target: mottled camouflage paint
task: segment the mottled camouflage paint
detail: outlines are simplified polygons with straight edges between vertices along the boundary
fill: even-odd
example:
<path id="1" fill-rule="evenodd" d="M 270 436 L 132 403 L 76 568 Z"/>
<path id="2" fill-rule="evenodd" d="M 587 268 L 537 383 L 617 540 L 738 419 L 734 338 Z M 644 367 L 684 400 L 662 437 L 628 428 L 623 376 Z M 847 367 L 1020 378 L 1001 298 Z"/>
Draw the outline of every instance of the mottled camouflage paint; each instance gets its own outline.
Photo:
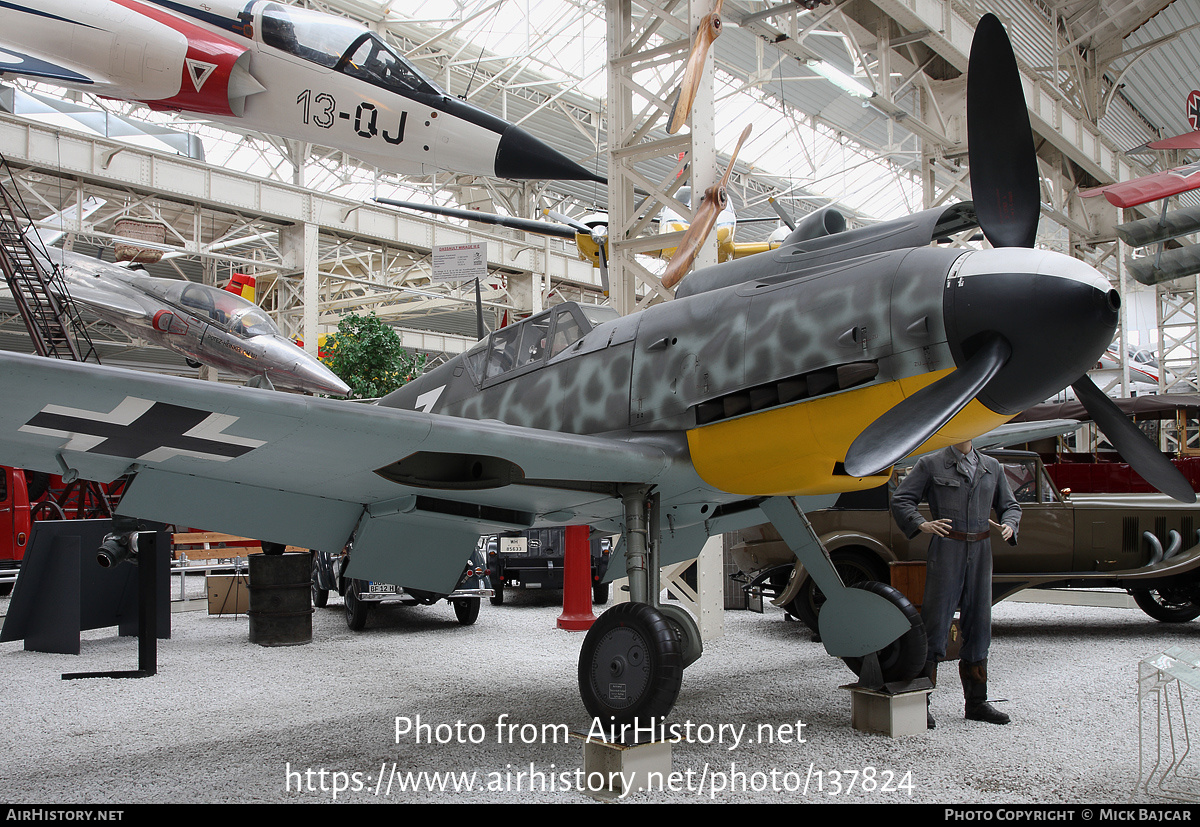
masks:
<path id="1" fill-rule="evenodd" d="M 762 255 L 754 268 L 742 266 L 746 281 L 678 299 L 593 329 L 581 342 L 539 368 L 526 368 L 484 383 L 465 364 L 472 352 L 449 362 L 381 401 L 384 405 L 410 408 L 440 387 L 432 412 L 477 419 L 493 419 L 516 425 L 585 434 L 687 430 L 695 425 L 695 404 L 742 389 L 823 368 L 855 362 L 879 361 L 879 382 L 953 366 L 946 344 L 941 304 L 946 271 L 961 252 L 927 247 L 873 254 L 830 271 L 826 267 L 794 278 L 796 260 L 787 256 Z"/>

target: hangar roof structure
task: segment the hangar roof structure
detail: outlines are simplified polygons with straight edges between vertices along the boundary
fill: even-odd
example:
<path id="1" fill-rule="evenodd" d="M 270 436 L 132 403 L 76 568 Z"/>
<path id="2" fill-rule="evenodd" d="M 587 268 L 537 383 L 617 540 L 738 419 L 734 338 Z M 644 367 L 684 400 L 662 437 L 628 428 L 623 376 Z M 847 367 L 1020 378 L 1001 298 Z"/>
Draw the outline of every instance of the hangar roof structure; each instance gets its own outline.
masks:
<path id="1" fill-rule="evenodd" d="M 1176 153 L 1126 154 L 1149 140 L 1189 131 L 1187 101 L 1200 69 L 1200 5 L 1192 0 L 924 0 L 729 0 L 722 5 L 723 33 L 713 46 L 712 153 L 721 168 L 743 125 L 755 128 L 737 159 L 730 189 L 739 218 L 773 218 L 772 198 L 794 216 L 834 202 L 858 223 L 888 218 L 969 195 L 963 129 L 958 117 L 970 30 L 982 12 L 995 12 L 1007 25 L 1025 75 L 1043 175 L 1043 217 L 1038 243 L 1086 258 L 1134 293 L 1122 270 L 1113 212 L 1098 214 L 1078 199 L 1079 189 L 1174 166 L 1186 157 Z M 86 193 L 106 197 L 107 209 L 73 239 L 83 248 L 112 245 L 116 219 L 142 218 L 163 224 L 179 253 L 156 267 L 181 278 L 218 280 L 234 268 L 258 273 L 261 299 L 288 333 L 331 329 L 345 312 L 374 310 L 403 332 L 408 345 L 433 353 L 461 351 L 474 336 L 474 296 L 465 288 L 431 281 L 430 247 L 471 238 L 489 242 L 489 283 L 483 293 L 491 326 L 563 298 L 603 301 L 598 275 L 563 242 L 472 223 L 394 214 L 368 202 L 375 195 L 531 216 L 552 208 L 577 218 L 609 209 L 610 190 L 590 182 L 508 182 L 445 174 L 405 179 L 364 165 L 344 153 L 59 90 L 43 84 L 6 80 L 1 148 L 34 211 L 41 216 Z M 613 86 L 623 69 L 610 48 L 611 18 L 622 8 L 644 27 L 644 48 L 666 54 L 691 40 L 686 15 L 707 12 L 712 3 L 560 0 L 328 0 L 296 4 L 365 21 L 452 93 L 517 123 L 602 175 L 612 158 Z M 1154 340 L 1186 389 L 1196 389 L 1196 284 L 1142 290 L 1126 326 Z M 205 160 L 163 155 L 154 149 L 118 144 L 66 110 L 78 104 L 199 138 Z M 682 62 L 670 56 L 646 63 L 636 82 L 648 137 L 665 136 L 665 119 L 643 90 L 675 84 Z M 166 356 L 105 329 L 102 348 L 112 360 L 187 373 Z M 308 224 L 317 235 L 316 277 L 306 284 L 294 252 L 298 225 Z M 21 332 L 9 305 L 0 303 L 0 347 L 22 349 Z M 9 91 L 65 102 L 21 115 Z M 187 184 L 202 177 L 209 188 L 201 198 Z M 656 175 L 669 176 L 674 158 L 661 158 Z"/>

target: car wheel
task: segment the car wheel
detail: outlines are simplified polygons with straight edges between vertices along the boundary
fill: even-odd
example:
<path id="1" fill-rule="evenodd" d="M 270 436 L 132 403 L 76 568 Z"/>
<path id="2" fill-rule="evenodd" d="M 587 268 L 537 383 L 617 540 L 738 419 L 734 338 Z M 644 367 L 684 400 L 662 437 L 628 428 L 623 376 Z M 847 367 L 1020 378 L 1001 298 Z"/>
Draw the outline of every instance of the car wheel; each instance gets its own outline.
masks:
<path id="1" fill-rule="evenodd" d="M 452 601 L 456 617 L 459 623 L 464 626 L 468 626 L 474 624 L 478 616 L 480 610 L 481 600 L 479 597 L 471 597 L 467 598 L 459 598 Z"/>
<path id="2" fill-rule="evenodd" d="M 645 721 L 665 716 L 673 707 L 681 685 L 683 670 L 683 651 L 677 634 L 668 619 L 652 606 L 642 603 L 624 603 L 607 610 L 591 625 L 581 649 L 578 671 L 578 681 L 582 700 L 588 713 L 604 722 L 605 726 L 630 724 L 639 719 Z"/>
<path id="3" fill-rule="evenodd" d="M 927 635 L 919 612 L 900 591 L 889 585 L 874 581 L 855 584 L 852 588 L 860 588 L 887 598 L 903 611 L 910 624 L 910 629 L 895 641 L 877 652 L 879 662 L 884 682 L 907 681 L 917 677 L 925 666 L 927 655 Z M 864 659 L 847 657 L 842 659 L 856 675 L 861 675 Z"/>
<path id="4" fill-rule="evenodd" d="M 592 602 L 596 605 L 604 605 L 608 602 L 610 590 L 610 583 L 594 583 L 592 589 Z"/>
<path id="5" fill-rule="evenodd" d="M 502 605 L 504 601 L 504 588 L 502 584 L 498 583 L 493 585 L 493 594 L 490 598 L 491 604 L 497 606 Z"/>
<path id="6" fill-rule="evenodd" d="M 364 629 L 371 605 L 360 599 L 360 580 L 352 580 L 345 593 L 344 602 L 347 625 L 351 631 L 359 631 Z"/>
<path id="7" fill-rule="evenodd" d="M 316 554 L 314 552 L 312 561 L 311 584 L 312 604 L 318 608 L 326 608 L 329 596 L 329 589 L 319 588 L 318 567 Z"/>
<path id="8" fill-rule="evenodd" d="M 1200 615 L 1200 605 L 1193 601 L 1188 594 L 1176 589 L 1165 589 L 1132 590 L 1131 593 L 1138 606 L 1151 617 L 1162 622 L 1175 623 L 1188 622 Z"/>
<path id="9" fill-rule="evenodd" d="M 857 548 L 847 548 L 832 552 L 830 556 L 843 583 L 848 587 L 865 582 L 882 582 L 888 579 L 888 573 L 884 564 L 873 553 Z M 819 632 L 818 621 L 819 611 L 826 599 L 811 577 L 807 577 L 796 597 L 786 607 L 789 612 L 800 619 L 814 632 Z"/>

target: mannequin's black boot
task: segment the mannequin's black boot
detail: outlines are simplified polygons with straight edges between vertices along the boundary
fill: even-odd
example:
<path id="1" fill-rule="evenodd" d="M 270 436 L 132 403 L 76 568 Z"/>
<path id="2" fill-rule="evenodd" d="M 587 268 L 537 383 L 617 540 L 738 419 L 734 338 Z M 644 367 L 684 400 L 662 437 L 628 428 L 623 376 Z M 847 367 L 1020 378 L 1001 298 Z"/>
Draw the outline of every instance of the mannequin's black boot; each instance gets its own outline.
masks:
<path id="1" fill-rule="evenodd" d="M 936 688 L 937 672 L 937 661 L 927 661 L 921 675 L 930 679 L 932 685 Z M 926 695 L 927 703 L 927 729 L 933 729 L 937 726 L 929 708 L 930 705 L 931 693 Z"/>
<path id="2" fill-rule="evenodd" d="M 987 659 L 976 662 L 960 661 L 959 670 L 963 686 L 965 699 L 965 719 L 997 724 L 1006 724 L 1010 722 L 1010 716 L 996 709 L 987 701 Z"/>

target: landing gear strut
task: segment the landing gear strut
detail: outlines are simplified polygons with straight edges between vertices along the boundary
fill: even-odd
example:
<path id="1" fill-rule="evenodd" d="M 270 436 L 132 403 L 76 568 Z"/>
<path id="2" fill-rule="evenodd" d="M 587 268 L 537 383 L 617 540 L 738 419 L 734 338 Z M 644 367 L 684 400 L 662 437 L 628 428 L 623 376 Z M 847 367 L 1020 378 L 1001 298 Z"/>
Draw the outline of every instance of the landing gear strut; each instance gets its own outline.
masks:
<path id="1" fill-rule="evenodd" d="M 650 726 L 650 719 L 665 716 L 675 704 L 680 688 L 684 668 L 700 656 L 702 649 L 699 631 L 689 614 L 676 607 L 659 605 L 658 560 L 658 503 L 656 494 L 647 501 L 648 488 L 628 487 L 622 490 L 626 525 L 625 555 L 631 602 L 617 605 L 603 613 L 588 631 L 580 654 L 578 677 L 581 696 L 588 713 L 608 724 Z"/>

